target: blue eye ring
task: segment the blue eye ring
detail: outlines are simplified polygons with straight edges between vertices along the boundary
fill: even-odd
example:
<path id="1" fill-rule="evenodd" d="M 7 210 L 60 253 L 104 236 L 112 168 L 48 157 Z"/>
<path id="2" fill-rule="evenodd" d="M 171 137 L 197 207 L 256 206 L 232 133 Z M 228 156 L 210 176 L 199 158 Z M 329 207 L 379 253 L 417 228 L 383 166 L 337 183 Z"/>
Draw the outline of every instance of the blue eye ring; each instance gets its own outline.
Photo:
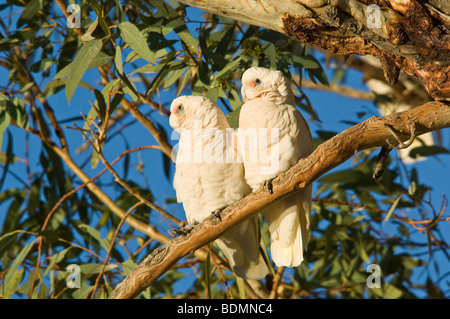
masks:
<path id="1" fill-rule="evenodd" d="M 177 107 L 177 114 L 180 115 L 183 113 L 184 113 L 184 106 L 181 104 L 180 103 Z"/>
<path id="2" fill-rule="evenodd" d="M 254 86 L 257 87 L 261 85 L 262 83 L 260 79 L 258 78 L 254 80 Z"/>

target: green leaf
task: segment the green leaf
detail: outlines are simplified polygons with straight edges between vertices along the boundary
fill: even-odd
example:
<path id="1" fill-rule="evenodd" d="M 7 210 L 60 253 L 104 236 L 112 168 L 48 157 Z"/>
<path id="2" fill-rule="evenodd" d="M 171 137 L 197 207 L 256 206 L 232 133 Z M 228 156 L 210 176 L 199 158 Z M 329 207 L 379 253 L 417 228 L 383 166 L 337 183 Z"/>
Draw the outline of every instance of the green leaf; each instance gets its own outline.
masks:
<path id="1" fill-rule="evenodd" d="M 306 69 L 318 69 L 322 67 L 315 57 L 310 54 L 306 54 L 305 56 L 293 55 L 292 57 L 293 61 L 301 66 Z"/>
<path id="2" fill-rule="evenodd" d="M 316 132 L 319 137 L 325 141 L 333 137 L 339 133 L 334 132 L 321 130 L 317 130 Z"/>
<path id="3" fill-rule="evenodd" d="M 66 97 L 69 104 L 72 97 L 82 77 L 88 68 L 90 64 L 94 59 L 100 51 L 102 47 L 102 41 L 98 39 L 87 43 L 82 46 L 79 52 L 75 58 L 73 62 L 73 66 L 70 71 L 70 74 L 67 81 L 66 86 Z"/>
<path id="4" fill-rule="evenodd" d="M 31 64 L 30 70 L 31 72 L 38 73 L 42 72 L 45 70 L 46 70 L 52 66 L 52 65 L 57 63 L 57 61 L 55 59 L 51 58 L 45 58 L 41 60 L 40 60 L 32 65 Z M 30 83 L 29 83 L 31 87 L 34 84 Z"/>
<path id="5" fill-rule="evenodd" d="M 409 152 L 409 156 L 413 158 L 416 158 L 422 156 L 430 156 L 440 154 L 450 154 L 450 151 L 443 147 L 439 146 L 421 146 L 413 149 Z"/>
<path id="6" fill-rule="evenodd" d="M 187 70 L 184 75 L 180 85 L 179 86 L 177 91 L 176 96 L 179 96 L 186 86 L 190 77 L 191 73 L 191 67 L 187 67 Z"/>
<path id="7" fill-rule="evenodd" d="M 343 170 L 333 173 L 331 173 L 319 179 L 319 182 L 334 183 L 341 183 L 345 182 L 346 184 L 353 183 L 369 184 L 373 184 L 372 179 L 361 171 L 352 169 L 347 169 L 349 170 Z"/>
<path id="8" fill-rule="evenodd" d="M 78 226 L 79 228 L 84 229 L 95 239 L 96 239 L 105 250 L 108 251 L 110 247 L 110 243 L 107 239 L 101 238 L 99 231 L 90 226 L 86 224 L 82 224 Z"/>
<path id="9" fill-rule="evenodd" d="M 8 133 L 8 141 L 6 154 L 6 158 L 5 165 L 4 164 L 2 175 L 0 179 L 0 190 L 3 186 L 4 182 L 5 181 L 9 166 L 12 162 L 14 156 L 13 153 L 13 142 L 12 135 L 9 130 Z M 0 143 L 1 141 L 1 135 L 0 137 Z"/>
<path id="10" fill-rule="evenodd" d="M 242 107 L 239 107 L 234 110 L 226 115 L 227 120 L 231 128 L 237 129 L 239 126 L 239 116 L 241 108 Z"/>
<path id="11" fill-rule="evenodd" d="M 99 263 L 85 263 L 80 265 L 80 273 L 83 274 L 89 275 L 93 274 L 97 274 L 100 273 L 101 270 L 103 265 Z M 104 272 L 111 271 L 109 270 L 115 269 L 119 266 L 115 264 L 107 264 L 104 269 Z"/>
<path id="12" fill-rule="evenodd" d="M 21 264 L 32 248 L 36 241 L 37 240 L 34 240 L 26 245 L 15 258 L 14 261 L 6 274 L 4 278 L 4 295 L 11 295 L 15 292 L 12 290 L 12 286 L 16 285 L 15 279 L 14 279 L 18 268 Z"/>
<path id="13" fill-rule="evenodd" d="M 316 78 L 320 83 L 326 86 L 329 86 L 329 82 L 328 81 L 327 76 L 324 70 L 320 67 L 320 68 L 311 69 L 307 69 L 307 73 L 309 74 L 312 81 L 315 82 Z"/>
<path id="14" fill-rule="evenodd" d="M 239 65 L 239 63 L 247 56 L 243 55 L 240 55 L 239 57 L 234 60 L 233 60 L 230 62 L 221 70 L 216 74 L 215 73 L 215 78 L 216 80 L 226 76 L 229 72 L 235 71 Z"/>
<path id="15" fill-rule="evenodd" d="M 189 67 L 182 67 L 180 68 L 172 69 L 168 72 L 164 85 L 164 89 L 166 90 L 170 88 L 182 75 Z"/>
<path id="16" fill-rule="evenodd" d="M 11 121 L 10 116 L 4 109 L 2 111 L 1 105 L 0 103 L 0 146 L 1 148 L 3 137 L 3 135 L 5 131 L 9 125 Z"/>
<path id="17" fill-rule="evenodd" d="M 142 58 L 146 60 L 151 63 L 153 63 L 155 58 L 155 54 L 149 49 L 147 42 L 144 38 L 142 34 L 136 26 L 129 22 L 123 22 L 118 26 L 121 32 L 121 36 L 124 41 Z"/>
<path id="18" fill-rule="evenodd" d="M 414 195 L 417 189 L 417 183 L 415 181 L 411 181 L 408 191 L 408 193 L 410 196 Z"/>
<path id="19" fill-rule="evenodd" d="M 225 32 L 217 47 L 215 51 L 216 54 L 223 55 L 232 42 L 233 36 L 234 36 L 235 26 L 232 26 Z"/>
<path id="20" fill-rule="evenodd" d="M 110 61 L 112 57 L 102 52 L 99 52 L 95 58 L 93 59 L 88 68 L 89 69 L 99 67 L 104 65 Z M 55 80 L 63 78 L 68 76 L 71 72 L 71 70 L 74 64 L 72 62 L 59 71 L 54 77 Z"/>
<path id="21" fill-rule="evenodd" d="M 364 246 L 364 242 L 361 234 L 358 230 L 357 235 L 357 239 L 356 237 L 355 243 L 356 249 L 359 255 L 364 262 L 370 263 L 369 257 Z"/>
<path id="22" fill-rule="evenodd" d="M 240 299 L 246 299 L 246 293 L 245 284 L 243 278 L 241 278 L 237 276 L 235 276 L 237 287 L 238 285 L 238 288 Z"/>
<path id="23" fill-rule="evenodd" d="M 188 46 L 188 48 L 194 52 L 197 52 L 197 43 L 195 39 L 191 34 L 185 24 L 183 26 L 179 27 L 174 30 L 182 41 Z"/>
<path id="24" fill-rule="evenodd" d="M 5 285 L 6 290 L 2 297 L 2 298 L 7 299 L 11 299 L 13 295 L 17 290 L 17 288 L 22 280 L 23 280 L 24 270 L 26 269 L 22 268 L 14 272 L 8 283 L 8 286 Z"/>
<path id="25" fill-rule="evenodd" d="M 31 0 L 33 1 L 29 1 L 17 22 L 17 28 L 20 28 L 30 20 L 40 10 L 42 9 L 41 3 L 42 5 L 42 0 Z"/>
<path id="26" fill-rule="evenodd" d="M 120 80 L 116 78 L 105 85 L 101 92 L 103 96 L 103 99 L 97 100 L 96 101 L 86 117 L 88 119 L 93 122 L 97 117 L 97 110 L 101 110 L 103 106 L 99 106 L 99 103 L 105 103 L 103 107 L 104 107 L 106 111 L 106 105 L 105 101 L 110 98 L 110 97 L 109 93 L 114 90 L 116 89 L 116 87 Z M 83 128 L 86 130 L 89 129 L 89 125 L 86 121 Z"/>
<path id="27" fill-rule="evenodd" d="M 24 160 L 16 156 L 12 156 L 12 157 L 10 160 L 8 154 L 3 152 L 0 152 L 0 163 L 3 164 L 7 163 L 8 160 L 11 163 L 15 163 L 21 160 L 23 161 Z"/>
<path id="28" fill-rule="evenodd" d="M 122 274 L 123 276 L 127 276 L 133 271 L 136 269 L 137 265 L 135 262 L 130 259 L 127 260 L 121 263 L 122 265 L 123 270 Z"/>
<path id="29" fill-rule="evenodd" d="M 232 89 L 229 92 L 228 97 L 229 103 L 233 110 L 237 110 L 236 109 L 241 107 L 242 103 L 236 90 Z"/>
<path id="30" fill-rule="evenodd" d="M 120 46 L 116 46 L 115 62 L 116 68 L 118 73 L 122 75 L 123 75 L 123 66 L 122 55 L 122 51 Z"/>
<path id="31" fill-rule="evenodd" d="M 102 9 L 98 3 L 98 1 L 92 0 L 88 1 L 90 2 L 94 9 L 96 13 L 97 17 L 97 19 L 103 31 L 104 31 L 106 35 L 111 35 L 111 32 L 104 18 L 103 10 Z"/>
<path id="32" fill-rule="evenodd" d="M 115 6 L 116 8 L 116 17 L 120 22 L 124 22 L 125 20 L 124 12 L 123 11 L 122 6 L 119 0 L 115 0 L 116 4 Z"/>
<path id="33" fill-rule="evenodd" d="M 417 267 L 422 266 L 426 264 L 426 262 L 417 258 L 413 257 L 411 257 L 405 254 L 401 258 L 401 262 L 402 266 L 406 269 L 411 269 Z"/>
<path id="34" fill-rule="evenodd" d="M 98 17 L 89 27 L 86 31 L 81 38 L 82 41 L 85 42 L 91 41 L 95 39 L 96 38 L 92 36 L 92 34 L 98 25 Z"/>
<path id="35" fill-rule="evenodd" d="M 396 208 L 398 204 L 399 203 L 402 196 L 402 194 L 400 194 L 391 206 L 384 220 L 384 222 L 387 222 Z"/>
<path id="36" fill-rule="evenodd" d="M 383 294 L 385 298 L 390 299 L 396 299 L 400 298 L 403 294 L 403 292 L 399 289 L 393 285 L 389 283 L 385 283 L 383 286 Z"/>
<path id="37" fill-rule="evenodd" d="M 218 100 L 219 96 L 219 89 L 218 87 L 214 87 L 214 88 L 208 90 L 205 96 L 205 97 L 210 99 L 211 100 L 215 102 Z"/>
<path id="38" fill-rule="evenodd" d="M 62 261 L 65 257 L 67 253 L 73 247 L 69 247 L 51 256 L 51 261 L 47 267 L 43 275 L 41 276 L 43 277 L 53 269 L 54 265 L 55 265 Z"/>
<path id="39" fill-rule="evenodd" d="M 198 69 L 198 78 L 205 86 L 210 87 L 211 77 L 208 65 L 205 61 L 200 61 L 200 63 Z"/>
<path id="40" fill-rule="evenodd" d="M 107 106 L 105 100 L 105 98 L 101 92 L 95 89 L 94 92 L 96 99 L 97 104 L 94 104 L 94 107 L 97 107 L 98 115 L 99 116 L 101 121 L 102 121 L 105 119 Z"/>

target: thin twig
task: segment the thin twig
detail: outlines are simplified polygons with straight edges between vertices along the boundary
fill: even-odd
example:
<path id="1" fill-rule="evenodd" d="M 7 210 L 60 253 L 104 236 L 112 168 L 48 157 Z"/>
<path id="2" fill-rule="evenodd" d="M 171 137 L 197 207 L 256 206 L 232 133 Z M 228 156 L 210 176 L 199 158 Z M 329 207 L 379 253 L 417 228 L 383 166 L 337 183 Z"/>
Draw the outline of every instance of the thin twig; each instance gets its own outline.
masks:
<path id="1" fill-rule="evenodd" d="M 269 299 L 275 299 L 277 298 L 277 294 L 278 288 L 282 278 L 283 273 L 285 269 L 285 267 L 283 266 L 277 269 L 274 279 L 273 279 L 271 291 L 269 297 Z"/>
<path id="2" fill-rule="evenodd" d="M 96 280 L 93 288 L 92 289 L 91 299 L 94 299 L 96 294 L 97 287 L 100 279 L 102 275 L 107 262 L 111 254 L 112 250 L 114 246 L 114 243 L 119 233 L 119 231 L 126 219 L 129 215 L 133 211 L 138 207 L 144 203 L 141 201 L 139 202 L 138 202 L 130 208 L 120 222 L 116 229 L 112 239 L 111 238 L 111 243 L 109 249 L 102 265 L 102 267 Z"/>
<path id="3" fill-rule="evenodd" d="M 389 154 L 392 149 L 393 148 L 387 147 L 382 147 L 378 156 L 373 176 L 374 179 L 377 179 L 381 177 L 384 171 L 385 167 L 385 162 L 388 157 Z"/>
<path id="4" fill-rule="evenodd" d="M 45 230 L 50 219 L 57 209 L 66 199 L 74 194 L 78 191 L 85 187 L 89 183 L 91 183 L 101 176 L 104 172 L 108 171 L 107 170 L 106 166 L 103 170 L 93 177 L 76 188 L 70 191 L 63 195 L 60 199 L 53 207 L 47 215 L 42 227 L 41 232 Z M 132 152 L 147 149 L 160 149 L 160 146 L 149 145 L 151 146 L 144 146 L 132 149 L 126 150 L 119 155 L 115 160 L 111 162 L 112 166 L 124 156 Z"/>
<path id="5" fill-rule="evenodd" d="M 169 219 L 180 227 L 183 227 L 183 223 L 175 217 L 163 209 L 153 203 L 144 197 L 137 191 L 130 186 L 122 179 L 120 177 L 117 172 L 116 172 L 105 158 L 102 153 L 90 139 L 86 135 L 84 131 L 80 129 L 80 131 L 83 135 L 89 142 L 95 151 L 98 155 L 102 162 L 114 177 L 116 182 L 126 189 L 130 193 L 134 196 L 141 201 L 143 201 L 146 205 L 162 214 L 165 217 Z M 78 128 L 76 124 L 73 125 Z"/>

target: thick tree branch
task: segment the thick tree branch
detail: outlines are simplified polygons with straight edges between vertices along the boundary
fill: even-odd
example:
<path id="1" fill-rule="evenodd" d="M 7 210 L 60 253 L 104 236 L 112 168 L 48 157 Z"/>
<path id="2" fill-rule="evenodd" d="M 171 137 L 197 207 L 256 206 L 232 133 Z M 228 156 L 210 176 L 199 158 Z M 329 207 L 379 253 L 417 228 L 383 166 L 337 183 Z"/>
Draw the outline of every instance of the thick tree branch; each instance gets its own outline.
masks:
<path id="1" fill-rule="evenodd" d="M 408 140 L 410 136 L 410 126 L 414 123 L 416 136 L 435 130 L 450 127 L 450 105 L 439 102 L 431 102 L 407 111 L 393 114 L 386 117 L 373 117 L 340 133 L 322 144 L 308 157 L 301 160 L 293 167 L 273 180 L 273 193 L 261 189 L 247 196 L 238 202 L 224 209 L 220 214 L 220 219 L 213 215 L 194 228 L 189 234 L 177 237 L 153 252 L 127 277 L 114 290 L 110 298 L 133 298 L 149 286 L 175 264 L 180 259 L 221 236 L 225 231 L 254 214 L 268 204 L 291 193 L 302 189 L 333 168 L 344 162 L 358 152 L 367 149 L 377 147 L 386 147 L 399 144 L 388 128 L 390 126 L 403 141 Z"/>
<path id="2" fill-rule="evenodd" d="M 250 1 L 246 0 L 177 0 L 180 2 L 220 15 L 250 24 L 274 30 L 292 36 L 301 42 L 339 54 L 363 55 L 370 54 L 376 56 L 382 64 L 384 76 L 389 84 L 395 84 L 398 78 L 400 69 L 407 73 L 418 77 L 432 97 L 437 100 L 450 100 L 450 5 L 438 1 L 396 0 L 271 0 Z M 374 10 L 371 4 L 377 5 Z"/>

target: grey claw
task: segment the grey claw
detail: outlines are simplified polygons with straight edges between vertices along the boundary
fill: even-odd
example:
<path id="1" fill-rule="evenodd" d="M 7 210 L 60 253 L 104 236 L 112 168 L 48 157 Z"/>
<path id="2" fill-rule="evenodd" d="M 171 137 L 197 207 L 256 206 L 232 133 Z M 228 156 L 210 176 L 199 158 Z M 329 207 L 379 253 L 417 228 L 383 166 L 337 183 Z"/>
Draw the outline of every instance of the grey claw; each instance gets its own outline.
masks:
<path id="1" fill-rule="evenodd" d="M 193 223 L 185 225 L 185 226 L 179 229 L 172 229 L 172 232 L 176 235 L 186 235 L 190 233 L 199 223 L 200 222 L 194 221 Z"/>

